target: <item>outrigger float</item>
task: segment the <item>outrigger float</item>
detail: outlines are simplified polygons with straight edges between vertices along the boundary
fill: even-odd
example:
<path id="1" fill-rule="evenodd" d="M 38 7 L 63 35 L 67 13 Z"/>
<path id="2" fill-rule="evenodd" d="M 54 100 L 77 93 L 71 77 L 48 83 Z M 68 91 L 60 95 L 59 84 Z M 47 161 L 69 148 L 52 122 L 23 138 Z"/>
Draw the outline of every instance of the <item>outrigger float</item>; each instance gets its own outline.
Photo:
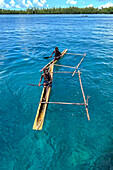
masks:
<path id="1" fill-rule="evenodd" d="M 59 60 L 53 60 L 46 65 L 43 69 L 46 68 L 50 69 L 49 70 L 49 72 L 51 75 L 53 81 L 53 73 L 72 73 L 72 75 L 73 77 L 75 73 L 77 73 L 79 77 L 79 80 L 82 93 L 84 101 L 84 103 L 74 103 L 58 102 L 49 102 L 49 98 L 51 89 L 51 87 L 48 88 L 47 93 L 47 95 L 46 93 L 46 89 L 43 88 L 42 93 L 39 104 L 37 112 L 34 123 L 33 128 L 33 130 L 42 130 L 43 125 L 44 121 L 45 114 L 47 109 L 47 105 L 50 104 L 58 104 L 65 105 L 63 104 L 70 105 L 84 105 L 86 110 L 88 120 L 90 120 L 89 114 L 88 111 L 88 98 L 90 97 L 87 97 L 87 100 L 86 100 L 81 80 L 81 73 L 78 69 L 83 60 L 86 55 L 86 53 L 82 54 L 78 54 L 68 53 L 66 54 L 78 55 L 83 55 L 83 57 L 80 61 L 79 64 L 75 67 L 63 65 L 54 64 Z M 64 71 L 58 72 L 53 72 L 54 66 L 54 65 L 56 66 L 63 67 L 74 68 L 74 72 L 68 72 Z M 62 55 L 60 59 L 65 55 L 67 51 L 67 49 L 66 49 L 61 53 Z M 46 96 L 46 101 L 43 101 L 43 98 L 45 98 L 45 94 Z"/>

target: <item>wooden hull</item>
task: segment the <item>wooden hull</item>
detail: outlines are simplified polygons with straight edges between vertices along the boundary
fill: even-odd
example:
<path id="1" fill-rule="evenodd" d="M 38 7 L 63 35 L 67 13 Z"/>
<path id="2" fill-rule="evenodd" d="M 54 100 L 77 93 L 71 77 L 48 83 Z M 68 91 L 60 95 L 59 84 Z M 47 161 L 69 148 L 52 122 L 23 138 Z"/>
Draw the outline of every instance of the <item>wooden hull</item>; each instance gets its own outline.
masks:
<path id="1" fill-rule="evenodd" d="M 38 109 L 37 112 L 34 123 L 33 128 L 35 130 L 41 130 L 43 126 L 44 119 L 47 108 L 47 105 L 49 104 L 44 103 L 39 103 Z M 46 96 L 46 102 L 50 101 L 49 100 L 50 93 L 51 89 L 51 87 L 49 87 L 47 93 L 46 95 L 46 88 L 45 90 L 43 87 L 42 94 L 40 100 L 40 102 L 44 101 L 43 100 L 44 97 L 45 99 L 45 94 Z M 54 64 L 58 61 L 56 60 L 54 61 L 53 59 L 51 62 L 47 64 L 44 68 L 47 67 L 49 67 L 49 71 L 51 75 L 53 81 L 53 72 Z M 62 53 L 62 57 L 61 58 L 63 57 L 67 50 L 66 48 Z"/>

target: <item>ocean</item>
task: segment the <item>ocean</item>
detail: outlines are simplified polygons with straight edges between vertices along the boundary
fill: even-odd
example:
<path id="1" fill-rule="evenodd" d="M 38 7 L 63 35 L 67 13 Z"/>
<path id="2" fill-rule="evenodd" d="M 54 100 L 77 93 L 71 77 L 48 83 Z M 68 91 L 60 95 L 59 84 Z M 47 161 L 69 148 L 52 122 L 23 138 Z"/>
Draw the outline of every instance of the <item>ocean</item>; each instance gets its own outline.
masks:
<path id="1" fill-rule="evenodd" d="M 3 170 L 38 170 L 93 170 L 104 170 L 113 169 L 113 43 L 113 15 L 88 15 L 88 17 L 82 17 L 82 15 L 72 15 L 0 15 L 0 169 Z M 46 114 L 42 131 L 35 131 L 32 129 L 40 98 L 43 87 L 32 86 L 26 85 L 29 83 L 34 84 L 38 84 L 41 76 L 40 69 L 45 65 L 52 60 L 42 58 L 50 56 L 56 46 L 62 51 L 67 48 L 69 53 L 83 54 L 86 53 L 86 56 L 78 69 L 82 72 L 81 76 L 85 97 L 90 96 L 88 109 L 91 121 L 87 120 L 86 110 L 84 106 L 60 105 L 49 104 Z M 57 101 L 61 102 L 84 103 L 80 87 L 78 75 L 64 74 L 54 74 L 53 79 L 53 83 L 49 101 L 53 102 Z M 80 61 L 83 56 L 67 54 L 56 64 L 66 65 L 75 67 Z M 75 71 L 71 68 L 59 67 L 55 66 L 53 71 Z"/>

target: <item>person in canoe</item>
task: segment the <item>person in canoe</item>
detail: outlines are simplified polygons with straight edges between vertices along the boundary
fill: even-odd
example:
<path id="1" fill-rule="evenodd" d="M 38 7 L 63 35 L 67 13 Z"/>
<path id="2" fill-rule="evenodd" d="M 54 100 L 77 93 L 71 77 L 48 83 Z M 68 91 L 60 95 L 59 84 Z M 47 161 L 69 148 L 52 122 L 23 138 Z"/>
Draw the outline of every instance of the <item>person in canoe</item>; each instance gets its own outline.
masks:
<path id="1" fill-rule="evenodd" d="M 55 49 L 52 53 L 50 57 L 50 59 L 55 52 L 54 60 L 56 60 L 60 59 L 62 55 L 58 48 L 59 47 L 55 47 Z"/>
<path id="2" fill-rule="evenodd" d="M 52 87 L 52 80 L 51 75 L 48 70 L 48 68 L 44 68 L 43 70 L 44 72 L 41 77 L 38 85 L 39 87 L 41 84 L 42 79 L 44 76 L 44 82 L 43 83 L 45 90 L 46 88 L 46 93 L 47 95 L 48 88 L 51 87 Z M 44 102 L 46 99 L 46 94 L 44 99 L 43 97 Z"/>

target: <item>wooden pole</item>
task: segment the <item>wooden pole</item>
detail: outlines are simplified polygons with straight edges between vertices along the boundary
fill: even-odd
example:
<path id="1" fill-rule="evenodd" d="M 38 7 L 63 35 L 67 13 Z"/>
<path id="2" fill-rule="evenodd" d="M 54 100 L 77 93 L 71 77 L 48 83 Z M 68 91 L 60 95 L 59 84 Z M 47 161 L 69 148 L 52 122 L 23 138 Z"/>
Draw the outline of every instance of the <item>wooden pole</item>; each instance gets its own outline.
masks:
<path id="1" fill-rule="evenodd" d="M 53 64 L 57 66 L 58 66 L 71 68 L 75 68 L 75 67 L 63 65 Z"/>
<path id="2" fill-rule="evenodd" d="M 56 104 L 67 105 L 86 105 L 87 107 L 87 102 L 86 104 L 84 103 L 71 103 L 59 102 L 38 102 L 40 103 L 47 104 L 45 103 L 50 104 L 48 103 L 52 104 Z"/>
<path id="3" fill-rule="evenodd" d="M 84 101 L 84 103 L 86 110 L 88 120 L 90 121 L 90 119 L 87 106 L 88 106 L 87 101 L 86 103 L 85 95 L 83 89 L 82 82 L 81 81 L 80 72 L 78 70 L 79 80 L 80 84 L 83 97 Z"/>
<path id="4" fill-rule="evenodd" d="M 77 55 L 84 56 L 84 54 L 79 54 L 71 53 L 67 53 L 65 54 Z"/>
<path id="5" fill-rule="evenodd" d="M 72 73 L 74 72 L 70 72 L 62 71 L 60 72 L 61 71 L 57 72 L 52 72 L 55 73 Z M 76 73 L 78 73 L 77 71 Z"/>
<path id="6" fill-rule="evenodd" d="M 84 58 L 86 55 L 86 54 L 85 52 L 84 56 L 79 63 L 76 68 L 72 75 L 73 77 L 76 72 L 78 68 L 82 62 Z"/>

